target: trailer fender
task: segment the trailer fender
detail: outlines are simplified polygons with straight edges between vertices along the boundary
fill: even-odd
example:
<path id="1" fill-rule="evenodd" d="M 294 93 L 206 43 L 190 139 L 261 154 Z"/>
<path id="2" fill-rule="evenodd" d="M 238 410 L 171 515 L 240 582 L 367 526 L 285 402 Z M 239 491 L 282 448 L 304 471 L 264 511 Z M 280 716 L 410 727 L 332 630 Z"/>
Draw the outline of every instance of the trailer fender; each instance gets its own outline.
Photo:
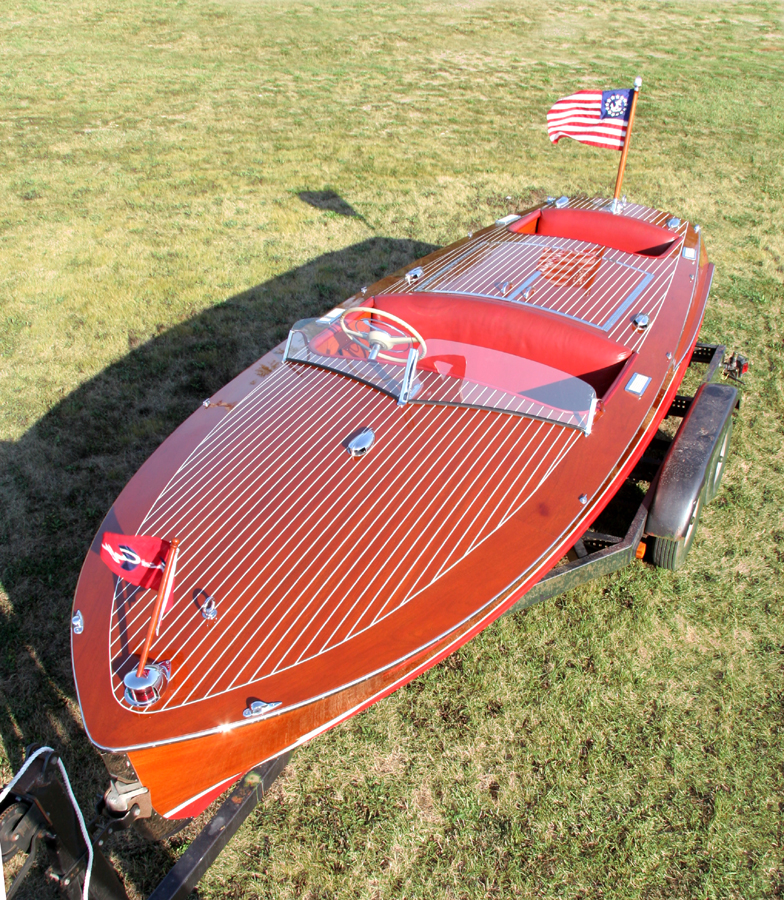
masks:
<path id="1" fill-rule="evenodd" d="M 699 501 L 708 502 L 716 493 L 726 454 L 733 413 L 738 403 L 737 390 L 729 385 L 709 383 L 700 386 L 665 456 L 645 528 L 646 534 L 665 539 L 680 541 L 686 537 L 694 518 L 694 510 Z"/>

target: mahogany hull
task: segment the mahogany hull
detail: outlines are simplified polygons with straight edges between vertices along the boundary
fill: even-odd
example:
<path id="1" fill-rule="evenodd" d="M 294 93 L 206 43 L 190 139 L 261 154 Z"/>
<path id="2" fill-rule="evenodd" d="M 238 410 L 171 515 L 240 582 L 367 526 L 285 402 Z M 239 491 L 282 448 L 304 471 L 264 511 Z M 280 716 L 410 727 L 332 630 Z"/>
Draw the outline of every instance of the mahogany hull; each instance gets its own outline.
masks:
<path id="1" fill-rule="evenodd" d="M 280 572 L 280 588 L 267 578 L 257 604 L 229 621 L 240 601 L 225 599 L 225 632 L 210 631 L 197 615 L 198 565 L 186 570 L 182 583 L 189 587 L 171 626 L 153 646 L 153 659 L 172 661 L 172 684 L 158 706 L 141 712 L 122 704 L 121 675 L 137 654 L 149 597 L 125 602 L 114 577 L 97 557 L 98 537 L 85 562 L 74 603 L 85 619 L 85 633 L 71 636 L 75 677 L 86 730 L 99 748 L 127 754 L 159 813 L 174 819 L 196 814 L 249 768 L 302 743 L 374 703 L 448 655 L 508 609 L 562 556 L 609 502 L 653 437 L 684 375 L 704 313 L 711 272 L 699 234 L 685 223 L 665 259 L 643 260 L 617 293 L 621 304 L 636 290 L 634 301 L 614 323 L 611 309 L 593 322 L 627 350 L 615 385 L 605 386 L 590 437 L 554 424 L 485 410 L 418 406 L 391 410 L 389 397 L 333 373 L 290 373 L 280 346 L 235 379 L 183 424 L 145 464 L 114 505 L 101 529 L 140 534 L 150 520 L 170 529 L 184 507 L 198 526 L 185 531 L 183 546 L 197 546 L 202 525 L 211 515 L 209 477 L 180 504 L 177 483 L 192 471 L 221 476 L 221 452 L 200 451 L 261 391 L 265 381 L 278 392 L 258 420 L 279 416 L 280 427 L 262 444 L 265 461 L 292 457 L 291 434 L 300 435 L 295 451 L 302 455 L 266 481 L 256 479 L 232 507 L 230 522 L 207 533 L 225 559 L 251 512 L 261 548 L 231 584 L 236 596 L 246 598 L 268 571 Z M 342 470 L 338 437 L 375 415 L 383 440 L 373 456 Z M 286 404 L 301 380 L 308 393 L 330 397 L 314 422 L 298 418 Z M 421 269 L 454 273 L 464 242 L 418 262 Z M 249 459 L 261 440 L 253 415 L 249 432 L 233 425 L 238 459 Z M 323 520 L 332 517 L 295 567 L 281 570 L 281 556 L 306 542 Z M 280 702 L 280 708 L 257 722 L 241 716 L 253 699 Z M 331 483 L 314 478 L 319 466 L 344 473 L 338 502 L 325 495 Z M 341 592 L 349 582 L 356 593 L 378 587 L 376 607 L 351 605 Z M 627 320 L 639 307 L 651 311 L 652 323 L 642 341 Z M 405 278 L 392 276 L 367 291 L 391 297 L 406 290 Z M 633 370 L 652 379 L 643 400 L 623 388 Z M 384 504 L 366 500 L 369 484 L 387 491 Z M 310 650 L 329 627 L 334 636 L 317 652 Z M 308 487 L 291 509 L 285 505 L 304 482 Z M 256 523 L 268 510 L 273 526 L 266 532 Z M 392 547 L 372 530 L 393 534 Z M 548 312 L 559 302 L 543 292 Z M 109 654 L 94 652 L 109 636 Z M 402 498 L 385 520 L 392 496 Z M 492 225 L 473 240 L 498 233 Z M 615 266 L 633 268 L 624 255 Z M 345 305 L 367 302 L 359 294 Z M 648 211 L 656 223 L 667 215 Z M 501 252 L 493 244 L 483 257 Z"/>

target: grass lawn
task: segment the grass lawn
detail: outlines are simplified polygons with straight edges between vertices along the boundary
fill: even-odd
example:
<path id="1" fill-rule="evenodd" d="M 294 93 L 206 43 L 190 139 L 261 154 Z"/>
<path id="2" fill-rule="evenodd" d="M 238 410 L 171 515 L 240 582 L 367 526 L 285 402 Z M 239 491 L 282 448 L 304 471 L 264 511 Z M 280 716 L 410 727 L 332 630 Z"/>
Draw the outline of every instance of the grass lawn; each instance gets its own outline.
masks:
<path id="1" fill-rule="evenodd" d="M 68 655 L 70 605 L 82 560 L 105 511 L 142 461 L 202 400 L 281 339 L 295 319 L 325 310 L 375 278 L 529 201 L 551 194 L 611 193 L 619 154 L 547 139 L 544 114 L 556 99 L 581 88 L 629 86 L 638 73 L 644 79 L 624 189 L 631 198 L 701 223 L 716 275 L 702 336 L 746 353 L 753 362 L 721 495 L 707 510 L 688 565 L 676 575 L 641 564 L 496 624 L 441 665 L 377 706 L 303 749 L 199 887 L 200 898 L 758 898 L 784 896 L 784 588 L 784 323 L 784 10 L 780 2 L 588 2 L 291 0 L 45 0 L 5 0 L 0 17 L 0 774 L 6 781 L 33 740 L 60 747 L 84 809 L 109 781 L 81 727 Z M 169 842 L 152 846 L 131 835 L 114 842 L 114 859 L 133 898 L 146 896 L 198 829 L 194 825 Z M 56 896 L 39 871 L 20 897 Z"/>

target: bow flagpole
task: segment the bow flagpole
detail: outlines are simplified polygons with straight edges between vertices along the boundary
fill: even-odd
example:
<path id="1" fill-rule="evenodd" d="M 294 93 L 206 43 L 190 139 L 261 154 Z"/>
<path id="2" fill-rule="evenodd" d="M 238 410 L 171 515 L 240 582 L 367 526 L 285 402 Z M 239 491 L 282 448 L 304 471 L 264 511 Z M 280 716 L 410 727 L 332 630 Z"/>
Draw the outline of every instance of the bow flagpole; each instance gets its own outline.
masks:
<path id="1" fill-rule="evenodd" d="M 176 536 L 172 541 L 166 561 L 165 568 L 153 609 L 152 616 L 148 629 L 136 673 L 140 679 L 144 677 L 147 661 L 153 640 L 158 631 L 161 617 L 166 610 L 167 603 L 173 587 L 176 562 L 179 549 L 179 540 Z"/>
<path id="2" fill-rule="evenodd" d="M 643 79 L 636 77 L 633 88 L 603 90 L 593 89 L 580 91 L 558 100 L 547 114 L 547 129 L 550 140 L 555 144 L 564 136 L 592 146 L 621 151 L 621 156 L 613 199 L 609 208 L 615 213 L 620 212 L 620 196 L 638 95 Z"/>
<path id="3" fill-rule="evenodd" d="M 642 82 L 641 77 L 635 78 L 628 119 L 628 123 L 621 153 L 621 157 L 615 187 L 613 203 L 613 212 L 616 212 L 618 208 L 626 162 L 634 118 L 638 95 Z"/>

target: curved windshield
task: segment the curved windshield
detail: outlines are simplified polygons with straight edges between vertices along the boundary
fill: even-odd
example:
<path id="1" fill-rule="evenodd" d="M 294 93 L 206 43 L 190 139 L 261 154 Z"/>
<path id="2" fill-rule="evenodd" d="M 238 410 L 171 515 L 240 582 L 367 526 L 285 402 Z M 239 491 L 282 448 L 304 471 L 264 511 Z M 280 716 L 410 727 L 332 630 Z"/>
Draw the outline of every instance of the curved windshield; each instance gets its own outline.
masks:
<path id="1" fill-rule="evenodd" d="M 399 403 L 424 403 L 476 407 L 552 421 L 590 434 L 597 399 L 594 389 L 581 379 L 535 361 L 490 348 L 430 337 L 425 340 L 416 335 L 401 341 L 401 329 L 368 313 L 372 326 L 362 330 L 347 321 L 341 308 L 318 318 L 301 320 L 293 326 L 286 345 L 285 360 L 312 365 L 338 372 L 387 393 Z"/>

